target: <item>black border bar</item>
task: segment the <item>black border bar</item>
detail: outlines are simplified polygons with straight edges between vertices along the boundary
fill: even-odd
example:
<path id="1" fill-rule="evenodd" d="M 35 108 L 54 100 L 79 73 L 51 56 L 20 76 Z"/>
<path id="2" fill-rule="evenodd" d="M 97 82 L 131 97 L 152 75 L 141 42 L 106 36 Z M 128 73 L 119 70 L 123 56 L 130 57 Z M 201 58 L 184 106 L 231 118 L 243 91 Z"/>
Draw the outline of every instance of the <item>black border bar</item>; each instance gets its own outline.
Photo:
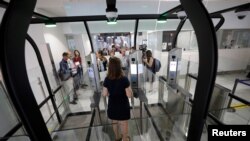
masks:
<path id="1" fill-rule="evenodd" d="M 190 124 L 188 134 L 187 141 L 200 141 L 201 135 L 202 135 L 203 127 L 206 121 L 210 101 L 215 83 L 216 74 L 217 70 L 218 58 L 218 52 L 217 41 L 214 26 L 210 16 L 208 12 L 203 4 L 201 0 L 180 0 L 183 7 L 188 16 L 196 34 L 199 50 L 199 66 L 197 83 L 195 91 L 194 102 L 192 108 Z"/>
<path id="2" fill-rule="evenodd" d="M 1 25 L 0 30 L 0 60 L 1 70 L 3 75 L 3 79 L 7 90 L 15 108 L 29 136 L 32 141 L 52 141 L 51 137 L 45 124 L 32 90 L 29 81 L 25 64 L 25 39 L 33 12 L 36 4 L 36 0 L 11 0 L 4 14 Z M 12 40 L 15 39 L 15 41 Z"/>
<path id="3" fill-rule="evenodd" d="M 79 16 L 61 17 L 50 17 L 50 19 L 57 23 L 70 22 L 75 22 L 92 21 L 106 21 L 107 19 L 105 15 L 95 15 L 91 16 Z M 153 19 L 158 19 L 160 16 L 160 14 L 132 14 L 130 15 L 119 15 L 117 18 L 117 20 L 133 20 L 138 19 L 142 20 Z M 31 22 L 31 24 L 39 24 L 46 23 L 47 20 L 39 19 L 32 19 Z M 166 16 L 166 19 L 179 19 L 177 15 L 178 14 L 171 14 Z M 211 15 L 211 18 L 220 18 L 220 16 L 215 14 L 216 15 Z"/>
<path id="4" fill-rule="evenodd" d="M 165 17 L 169 15 L 170 14 L 175 13 L 173 12 L 178 12 L 184 9 L 183 8 L 181 5 L 179 5 L 165 12 L 160 15 L 161 17 Z"/>
<path id="5" fill-rule="evenodd" d="M 33 16 L 40 19 L 49 20 L 50 18 L 42 14 L 35 12 L 33 12 Z M 1 0 L 0 3 L 0 7 L 5 8 L 7 8 L 9 4 L 8 2 Z"/>

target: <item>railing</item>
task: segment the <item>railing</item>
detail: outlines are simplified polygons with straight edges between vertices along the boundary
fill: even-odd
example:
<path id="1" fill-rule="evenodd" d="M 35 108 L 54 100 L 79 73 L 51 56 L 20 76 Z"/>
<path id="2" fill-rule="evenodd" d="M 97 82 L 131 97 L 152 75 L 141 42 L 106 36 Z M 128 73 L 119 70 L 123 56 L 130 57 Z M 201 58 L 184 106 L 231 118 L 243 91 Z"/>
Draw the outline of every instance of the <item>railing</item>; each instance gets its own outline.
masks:
<path id="1" fill-rule="evenodd" d="M 250 102 L 245 99 L 242 98 L 235 95 L 231 94 L 231 90 L 228 89 L 218 84 L 216 84 L 214 90 L 211 101 L 208 116 L 210 118 L 217 124 L 225 125 L 226 124 L 249 124 L 250 118 L 250 109 L 249 111 Z M 192 74 L 187 74 L 188 78 L 188 82 L 185 89 L 189 90 L 189 86 L 191 82 L 191 79 L 197 80 L 197 76 Z M 236 103 L 239 103 L 235 106 L 236 105 L 231 105 L 231 103 L 229 99 L 231 99 L 237 101 Z"/>

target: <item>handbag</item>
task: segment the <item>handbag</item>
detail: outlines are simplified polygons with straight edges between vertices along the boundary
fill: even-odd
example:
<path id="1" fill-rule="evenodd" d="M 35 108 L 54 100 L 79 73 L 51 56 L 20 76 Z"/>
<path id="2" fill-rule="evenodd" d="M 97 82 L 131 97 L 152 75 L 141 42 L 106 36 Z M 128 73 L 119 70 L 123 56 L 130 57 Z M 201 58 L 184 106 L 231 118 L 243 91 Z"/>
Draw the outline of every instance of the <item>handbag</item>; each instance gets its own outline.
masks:
<path id="1" fill-rule="evenodd" d="M 71 73 L 63 73 L 60 69 L 58 73 L 58 74 L 61 81 L 66 81 L 71 77 Z"/>

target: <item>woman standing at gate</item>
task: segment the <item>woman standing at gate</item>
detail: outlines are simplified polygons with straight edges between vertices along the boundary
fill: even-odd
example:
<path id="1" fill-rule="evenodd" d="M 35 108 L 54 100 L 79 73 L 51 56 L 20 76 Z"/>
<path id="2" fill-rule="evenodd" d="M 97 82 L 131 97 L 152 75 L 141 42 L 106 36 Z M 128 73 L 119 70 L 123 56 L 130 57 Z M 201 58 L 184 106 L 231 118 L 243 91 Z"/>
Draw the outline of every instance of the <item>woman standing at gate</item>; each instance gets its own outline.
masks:
<path id="1" fill-rule="evenodd" d="M 132 90 L 130 86 L 130 83 L 128 79 L 124 74 L 122 70 L 121 63 L 120 59 L 116 57 L 112 57 L 111 59 L 110 57 L 109 67 L 107 76 L 104 81 L 103 88 L 103 96 L 107 96 L 109 97 L 108 102 L 108 108 L 107 112 L 108 116 L 112 121 L 113 128 L 115 135 L 117 141 L 122 139 L 119 135 L 120 135 L 118 131 L 120 126 L 122 130 L 122 137 L 123 141 L 129 141 L 130 139 L 128 135 L 128 121 L 130 118 L 130 110 L 129 99 L 132 95 Z"/>

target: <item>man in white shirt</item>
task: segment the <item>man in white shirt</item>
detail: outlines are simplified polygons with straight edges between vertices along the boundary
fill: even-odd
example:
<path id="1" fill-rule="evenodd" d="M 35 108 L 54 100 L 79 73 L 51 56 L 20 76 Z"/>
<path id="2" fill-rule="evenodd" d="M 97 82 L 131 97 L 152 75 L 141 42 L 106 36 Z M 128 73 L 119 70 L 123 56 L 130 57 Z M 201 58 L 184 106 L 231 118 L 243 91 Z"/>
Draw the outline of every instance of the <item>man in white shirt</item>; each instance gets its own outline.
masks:
<path id="1" fill-rule="evenodd" d="M 126 55 L 126 50 L 127 49 L 123 48 L 121 50 L 121 57 L 120 57 L 122 65 L 122 68 L 126 76 L 128 76 L 129 66 L 129 56 Z"/>

